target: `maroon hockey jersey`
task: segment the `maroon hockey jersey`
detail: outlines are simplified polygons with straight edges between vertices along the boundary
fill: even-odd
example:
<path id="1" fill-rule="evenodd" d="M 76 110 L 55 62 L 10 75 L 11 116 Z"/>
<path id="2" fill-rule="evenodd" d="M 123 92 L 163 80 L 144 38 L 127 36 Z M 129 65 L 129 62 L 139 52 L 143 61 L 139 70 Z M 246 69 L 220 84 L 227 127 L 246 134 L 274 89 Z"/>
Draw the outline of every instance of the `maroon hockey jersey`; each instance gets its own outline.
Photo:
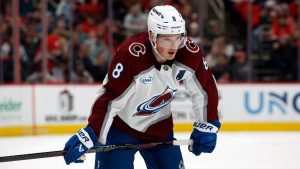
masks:
<path id="1" fill-rule="evenodd" d="M 95 101 L 92 107 L 88 125 L 92 127 L 99 139 L 100 143 L 105 144 L 108 132 L 112 125 L 142 140 L 157 141 L 169 135 L 173 130 L 173 123 L 170 108 L 170 102 L 175 98 L 177 90 L 181 81 L 189 93 L 192 104 L 192 108 L 195 115 L 195 121 L 200 122 L 206 122 L 210 120 L 218 120 L 217 108 L 218 104 L 218 94 L 215 80 L 203 57 L 201 48 L 190 40 L 187 40 L 185 47 L 178 50 L 174 60 L 161 64 L 156 61 L 147 33 L 145 32 L 137 35 L 133 36 L 121 44 L 113 59 L 106 77 Z"/>

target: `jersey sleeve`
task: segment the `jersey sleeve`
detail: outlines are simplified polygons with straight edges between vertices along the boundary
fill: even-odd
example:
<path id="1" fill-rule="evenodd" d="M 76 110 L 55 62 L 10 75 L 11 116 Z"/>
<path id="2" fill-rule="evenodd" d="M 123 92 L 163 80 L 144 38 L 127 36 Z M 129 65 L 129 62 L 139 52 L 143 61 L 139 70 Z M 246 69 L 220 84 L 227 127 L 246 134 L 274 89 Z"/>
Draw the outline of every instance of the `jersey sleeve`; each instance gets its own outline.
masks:
<path id="1" fill-rule="evenodd" d="M 218 108 L 218 94 L 217 85 L 214 77 L 211 70 L 208 66 L 206 61 L 203 57 L 202 49 L 197 52 L 193 53 L 189 60 L 192 60 L 190 64 L 192 68 L 191 75 L 184 81 L 185 89 L 189 92 L 192 103 L 192 108 L 195 115 L 195 120 L 200 122 L 203 121 L 207 122 L 211 120 L 219 120 L 217 106 Z"/>
<path id="2" fill-rule="evenodd" d="M 126 93 L 126 89 L 131 85 L 133 77 L 132 74 L 130 64 L 128 57 L 127 51 L 118 50 L 115 55 L 110 65 L 109 70 L 102 86 L 100 90 L 97 98 L 92 106 L 91 113 L 88 119 L 88 125 L 92 127 L 96 135 L 98 136 L 100 143 L 105 144 L 107 135 L 113 120 L 114 116 L 116 116 L 116 112 L 124 107 L 126 103 L 118 102 L 118 100 L 122 95 L 122 94 Z"/>

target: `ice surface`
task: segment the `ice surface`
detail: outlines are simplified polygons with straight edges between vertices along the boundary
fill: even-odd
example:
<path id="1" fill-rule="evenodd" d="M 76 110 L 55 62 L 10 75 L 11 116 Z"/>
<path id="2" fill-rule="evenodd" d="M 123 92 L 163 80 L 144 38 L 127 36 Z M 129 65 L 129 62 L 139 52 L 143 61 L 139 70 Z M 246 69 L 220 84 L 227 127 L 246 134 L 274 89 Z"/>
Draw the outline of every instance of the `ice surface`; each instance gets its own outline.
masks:
<path id="1" fill-rule="evenodd" d="M 187 146 L 182 146 L 181 148 L 185 163 L 186 169 L 300 169 L 300 132 L 220 132 L 219 134 L 217 147 L 212 154 L 202 154 L 199 156 L 195 156 L 187 150 Z M 50 151 L 61 150 L 68 139 L 71 135 L 53 135 L 49 136 L 37 136 L 15 137 L 0 137 L 0 156 L 12 155 Z M 0 169 L 93 169 L 94 158 L 94 154 L 88 154 L 85 163 L 81 164 L 76 164 L 66 165 L 62 157 L 58 157 L 11 162 L 0 163 Z M 137 153 L 135 163 L 135 169 L 146 169 L 145 165 L 140 155 Z M 178 139 L 189 139 L 189 133 L 177 133 L 175 134 Z"/>

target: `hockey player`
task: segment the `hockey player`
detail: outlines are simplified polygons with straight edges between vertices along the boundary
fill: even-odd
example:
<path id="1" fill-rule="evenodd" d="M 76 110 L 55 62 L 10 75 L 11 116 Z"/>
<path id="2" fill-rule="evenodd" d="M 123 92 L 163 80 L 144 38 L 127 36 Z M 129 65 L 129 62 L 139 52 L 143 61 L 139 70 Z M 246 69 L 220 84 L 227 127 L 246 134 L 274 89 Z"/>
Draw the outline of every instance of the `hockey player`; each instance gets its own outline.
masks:
<path id="1" fill-rule="evenodd" d="M 65 149 L 69 151 L 64 157 L 66 164 L 83 162 L 80 158 L 88 149 L 100 144 L 112 145 L 135 144 L 159 141 L 167 141 L 174 140 L 172 115 L 170 109 L 170 102 L 174 99 L 181 80 L 189 93 L 195 115 L 194 128 L 190 138 L 194 141 L 193 145 L 189 146 L 189 150 L 196 155 L 203 153 L 210 153 L 215 149 L 217 138 L 217 133 L 220 127 L 217 111 L 218 101 L 218 95 L 215 80 L 203 57 L 202 49 L 186 37 L 185 22 L 180 13 L 173 6 L 155 6 L 148 14 L 148 31 L 131 37 L 120 46 L 113 59 L 102 87 L 92 107 L 87 127 L 81 129 L 66 142 Z M 144 159 L 148 169 L 173 169 L 184 168 L 182 155 L 179 147 L 170 145 L 138 150 L 134 149 L 113 151 L 96 154 L 95 169 L 133 169 L 134 154 L 138 151 Z"/>

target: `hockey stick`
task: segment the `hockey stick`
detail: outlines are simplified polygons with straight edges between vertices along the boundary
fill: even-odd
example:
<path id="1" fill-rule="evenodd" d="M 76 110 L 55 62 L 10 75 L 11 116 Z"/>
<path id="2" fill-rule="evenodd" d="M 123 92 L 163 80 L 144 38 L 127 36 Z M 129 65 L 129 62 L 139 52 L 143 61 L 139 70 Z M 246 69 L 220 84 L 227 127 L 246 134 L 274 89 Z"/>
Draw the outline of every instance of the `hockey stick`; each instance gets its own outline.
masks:
<path id="1" fill-rule="evenodd" d="M 86 153 L 105 152 L 115 150 L 135 149 L 144 149 L 153 147 L 161 145 L 173 145 L 177 146 L 184 145 L 192 145 L 194 141 L 190 140 L 172 140 L 174 141 L 158 142 L 148 143 L 138 144 L 134 144 L 116 145 L 112 145 L 95 147 L 88 150 Z M 0 157 L 0 162 L 8 162 L 13 161 L 26 160 L 42 158 L 55 157 L 59 156 L 63 156 L 68 152 L 66 151 L 61 150 L 59 151 L 53 151 L 36 153 L 26 154 L 17 155 L 7 156 Z"/>

